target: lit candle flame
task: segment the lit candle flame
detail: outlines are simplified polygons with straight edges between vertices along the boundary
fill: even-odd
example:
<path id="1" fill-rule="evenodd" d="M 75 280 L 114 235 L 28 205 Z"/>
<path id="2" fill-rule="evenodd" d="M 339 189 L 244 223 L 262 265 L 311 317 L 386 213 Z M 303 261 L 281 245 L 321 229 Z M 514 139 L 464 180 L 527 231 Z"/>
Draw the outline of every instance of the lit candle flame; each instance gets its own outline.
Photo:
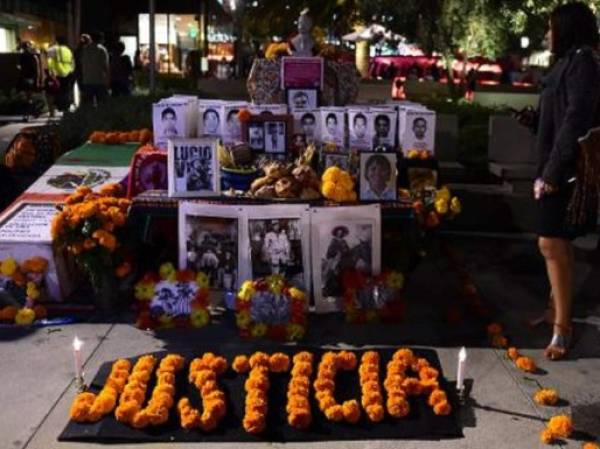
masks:
<path id="1" fill-rule="evenodd" d="M 459 361 L 463 362 L 466 361 L 467 357 L 467 352 L 465 347 L 462 347 L 460 351 L 459 352 Z"/>
<path id="2" fill-rule="evenodd" d="M 76 335 L 73 341 L 73 346 L 74 350 L 79 351 L 81 348 L 83 344 L 83 340 L 82 342 Z"/>

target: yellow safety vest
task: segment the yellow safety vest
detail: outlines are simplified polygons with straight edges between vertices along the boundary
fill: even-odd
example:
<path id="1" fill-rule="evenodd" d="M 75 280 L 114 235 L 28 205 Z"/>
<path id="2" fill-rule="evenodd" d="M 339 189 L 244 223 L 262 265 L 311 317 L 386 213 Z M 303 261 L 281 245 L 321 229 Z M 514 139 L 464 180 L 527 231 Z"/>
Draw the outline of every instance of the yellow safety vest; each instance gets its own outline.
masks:
<path id="1" fill-rule="evenodd" d="M 74 71 L 74 63 L 73 54 L 70 49 L 66 46 L 58 45 L 55 49 L 54 55 L 48 58 L 48 68 L 50 72 L 56 76 L 61 77 L 65 77 Z"/>

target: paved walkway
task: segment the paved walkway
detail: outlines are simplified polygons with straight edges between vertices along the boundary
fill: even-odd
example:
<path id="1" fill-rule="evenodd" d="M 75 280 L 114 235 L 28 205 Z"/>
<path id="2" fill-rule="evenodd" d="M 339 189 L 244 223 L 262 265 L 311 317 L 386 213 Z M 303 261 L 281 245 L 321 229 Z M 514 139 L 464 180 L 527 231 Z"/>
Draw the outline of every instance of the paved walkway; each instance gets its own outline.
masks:
<path id="1" fill-rule="evenodd" d="M 600 438 L 600 334 L 599 277 L 595 277 L 595 302 L 582 293 L 578 293 L 576 338 L 573 359 L 562 362 L 546 362 L 541 354 L 548 339 L 548 330 L 530 331 L 521 325 L 522 317 L 534 314 L 543 305 L 543 267 L 536 254 L 533 242 L 513 240 L 505 241 L 471 238 L 457 239 L 457 246 L 465 256 L 466 266 L 485 299 L 491 302 L 500 320 L 508 325 L 507 336 L 527 355 L 534 356 L 544 375 L 524 375 L 505 359 L 504 353 L 484 346 L 469 347 L 467 379 L 473 379 L 473 388 L 469 402 L 459 412 L 465 435 L 462 439 L 438 441 L 373 441 L 288 444 L 247 444 L 243 447 L 386 448 L 428 449 L 447 448 L 540 448 L 539 435 L 547 418 L 559 412 L 572 413 L 578 433 L 564 447 L 579 448 L 583 439 Z M 196 339 L 221 345 L 228 341 L 235 341 L 232 332 L 224 336 L 217 325 L 210 332 L 172 331 L 157 336 L 138 330 L 127 324 L 78 324 L 15 334 L 5 332 L 0 334 L 0 403 L 2 407 L 0 423 L 0 448 L 13 449 L 70 449 L 89 448 L 89 444 L 59 443 L 57 437 L 67 423 L 69 407 L 74 395 L 71 343 L 75 335 L 84 340 L 85 370 L 92 377 L 101 364 L 119 357 L 127 357 L 164 349 L 172 351 L 189 347 Z M 550 408 L 537 406 L 530 398 L 538 383 L 546 387 L 557 387 L 563 400 L 561 407 Z M 458 347 L 442 341 L 436 346 L 446 377 L 454 380 Z M 587 264 L 579 262 L 577 283 L 581 287 L 594 272 Z M 386 334 L 394 344 L 400 344 L 395 327 L 382 327 L 379 333 Z M 240 447 L 233 444 L 184 445 L 188 447 L 216 448 Z M 164 448 L 164 444 L 142 446 L 122 445 L 117 447 Z M 425 263 L 419 269 L 424 273 L 431 268 Z M 419 322 L 417 326 L 428 327 L 428 322 Z"/>

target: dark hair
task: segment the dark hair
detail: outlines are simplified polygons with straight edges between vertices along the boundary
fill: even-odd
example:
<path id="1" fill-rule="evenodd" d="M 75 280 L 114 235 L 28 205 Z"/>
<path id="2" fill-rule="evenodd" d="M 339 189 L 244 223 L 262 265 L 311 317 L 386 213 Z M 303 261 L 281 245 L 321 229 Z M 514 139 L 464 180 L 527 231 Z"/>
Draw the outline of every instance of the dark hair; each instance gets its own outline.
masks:
<path id="1" fill-rule="evenodd" d="M 361 113 L 359 113 L 355 115 L 353 119 L 353 124 L 356 125 L 356 123 L 357 119 L 361 118 L 365 123 L 366 125 L 367 120 L 365 115 Z"/>
<path id="2" fill-rule="evenodd" d="M 234 114 L 236 117 L 239 112 L 239 110 L 237 109 L 233 109 L 229 111 L 227 115 L 227 121 L 231 120 L 231 119 Z"/>
<path id="3" fill-rule="evenodd" d="M 392 168 L 391 164 L 387 158 L 385 156 L 381 155 L 374 155 L 369 158 L 366 163 L 365 168 L 366 173 L 370 170 L 371 166 L 376 165 L 376 164 L 381 166 L 389 172 L 389 176 L 391 176 Z"/>
<path id="4" fill-rule="evenodd" d="M 168 107 L 164 109 L 161 114 L 161 119 L 164 119 L 168 113 L 176 117 L 176 114 L 174 109 L 170 107 Z"/>
<path id="5" fill-rule="evenodd" d="M 330 118 L 334 119 L 337 125 L 337 117 L 335 113 L 329 113 L 326 117 L 326 121 L 324 122 L 328 123 L 327 122 Z"/>
<path id="6" fill-rule="evenodd" d="M 104 40 L 104 34 L 101 32 L 95 31 L 90 34 L 90 37 L 93 43 L 97 43 L 98 44 L 103 42 Z"/>
<path id="7" fill-rule="evenodd" d="M 599 36 L 597 20 L 591 9 L 583 3 L 579 2 L 574 2 L 559 6 L 552 11 L 550 18 L 550 25 L 552 33 L 552 46 L 551 51 L 559 58 L 564 56 L 569 50 L 586 46 L 596 48 L 600 40 Z"/>
<path id="8" fill-rule="evenodd" d="M 67 45 L 67 38 L 63 35 L 58 35 L 56 38 L 56 42 L 60 45 L 65 46 Z"/>
<path id="9" fill-rule="evenodd" d="M 388 126 L 389 126 L 391 122 L 389 117 L 387 115 L 381 114 L 376 116 L 375 121 L 376 122 L 379 120 L 384 120 Z"/>
<path id="10" fill-rule="evenodd" d="M 301 96 L 304 96 L 308 98 L 308 94 L 306 92 L 302 91 L 299 91 L 295 93 L 293 97 L 295 99 Z"/>
<path id="11" fill-rule="evenodd" d="M 203 120 L 205 120 L 208 114 L 208 113 L 214 113 L 217 117 L 218 120 L 219 116 L 219 115 L 215 109 L 209 108 L 210 109 L 206 109 L 203 114 Z"/>
<path id="12" fill-rule="evenodd" d="M 313 123 L 315 122 L 315 118 L 314 114 L 310 113 L 305 113 L 301 118 L 301 122 L 304 122 L 306 118 L 307 119 L 311 119 L 313 122 Z"/>
<path id="13" fill-rule="evenodd" d="M 124 43 L 120 41 L 119 41 L 115 43 L 115 50 L 119 55 L 123 54 L 126 48 Z"/>
<path id="14" fill-rule="evenodd" d="M 415 125 L 417 121 L 422 121 L 426 126 L 427 124 L 427 120 L 423 117 L 418 117 L 413 120 L 413 126 Z"/>

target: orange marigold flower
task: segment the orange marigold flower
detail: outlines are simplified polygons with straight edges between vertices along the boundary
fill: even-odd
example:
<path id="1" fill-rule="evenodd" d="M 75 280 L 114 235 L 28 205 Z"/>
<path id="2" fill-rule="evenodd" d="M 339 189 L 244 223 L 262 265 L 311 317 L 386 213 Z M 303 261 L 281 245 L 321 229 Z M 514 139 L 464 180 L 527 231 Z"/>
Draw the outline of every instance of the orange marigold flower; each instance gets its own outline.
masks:
<path id="1" fill-rule="evenodd" d="M 556 405 L 558 401 L 559 397 L 557 390 L 553 389 L 539 389 L 534 395 L 534 401 L 541 405 Z"/>
<path id="2" fill-rule="evenodd" d="M 564 415 L 557 415 L 550 418 L 546 428 L 552 432 L 552 435 L 558 438 L 569 438 L 573 431 L 573 425 L 571 417 Z"/>
<path id="3" fill-rule="evenodd" d="M 250 366 L 249 361 L 247 356 L 243 355 L 239 355 L 234 358 L 232 365 L 233 370 L 237 373 L 244 373 L 249 371 L 250 370 Z"/>
<path id="4" fill-rule="evenodd" d="M 285 372 L 289 370 L 290 360 L 289 356 L 285 354 L 281 353 L 275 353 L 270 356 L 269 361 L 269 367 L 272 372 L 280 373 Z"/>
<path id="5" fill-rule="evenodd" d="M 492 339 L 491 343 L 493 347 L 498 348 L 505 348 L 508 346 L 508 342 L 507 338 L 502 335 L 492 335 Z"/>
<path id="6" fill-rule="evenodd" d="M 434 406 L 442 402 L 447 401 L 447 397 L 446 393 L 442 390 L 437 389 L 432 392 L 429 397 L 428 402 L 429 406 Z"/>
<path id="7" fill-rule="evenodd" d="M 100 187 L 99 191 L 98 191 L 100 195 L 110 197 L 118 197 L 122 195 L 123 191 L 122 186 L 118 183 L 107 183 Z"/>
<path id="8" fill-rule="evenodd" d="M 329 407 L 325 410 L 325 415 L 327 419 L 335 422 L 339 422 L 343 420 L 344 418 L 344 414 L 342 405 L 337 404 Z"/>
<path id="9" fill-rule="evenodd" d="M 582 447 L 582 449 L 600 449 L 600 447 L 597 443 L 593 442 L 585 442 Z"/>
<path id="10" fill-rule="evenodd" d="M 115 275 L 120 278 L 122 278 L 128 275 L 131 271 L 131 266 L 128 262 L 124 262 L 115 269 Z"/>
<path id="11" fill-rule="evenodd" d="M 514 361 L 516 361 L 520 356 L 519 352 L 518 352 L 517 348 L 513 347 L 509 347 L 511 348 L 508 348 L 507 353 L 508 358 Z"/>
<path id="12" fill-rule="evenodd" d="M 549 429 L 545 429 L 541 432 L 540 437 L 540 441 L 545 444 L 551 444 L 554 442 L 555 438 L 551 431 Z"/>
<path id="13" fill-rule="evenodd" d="M 244 122 L 248 121 L 251 117 L 252 115 L 250 111 L 246 108 L 242 108 L 244 109 L 240 109 L 237 115 L 237 117 L 240 122 Z"/>
<path id="14" fill-rule="evenodd" d="M 537 367 L 534 360 L 532 358 L 524 356 L 520 356 L 522 357 L 518 357 L 515 363 L 518 368 L 526 372 L 532 373 L 536 371 Z"/>
<path id="15" fill-rule="evenodd" d="M 48 266 L 48 260 L 42 257 L 36 256 L 26 260 L 22 263 L 21 267 L 27 274 L 28 272 L 35 273 L 41 273 L 45 272 Z"/>
<path id="16" fill-rule="evenodd" d="M 435 414 L 439 416 L 446 416 L 450 414 L 451 412 L 451 407 L 448 401 L 442 401 L 434 405 L 433 409 L 434 413 Z"/>
<path id="17" fill-rule="evenodd" d="M 348 400 L 350 401 L 345 401 L 342 405 L 343 416 L 345 421 L 352 424 L 357 423 L 360 419 L 361 414 L 360 410 L 360 406 L 356 400 Z"/>

